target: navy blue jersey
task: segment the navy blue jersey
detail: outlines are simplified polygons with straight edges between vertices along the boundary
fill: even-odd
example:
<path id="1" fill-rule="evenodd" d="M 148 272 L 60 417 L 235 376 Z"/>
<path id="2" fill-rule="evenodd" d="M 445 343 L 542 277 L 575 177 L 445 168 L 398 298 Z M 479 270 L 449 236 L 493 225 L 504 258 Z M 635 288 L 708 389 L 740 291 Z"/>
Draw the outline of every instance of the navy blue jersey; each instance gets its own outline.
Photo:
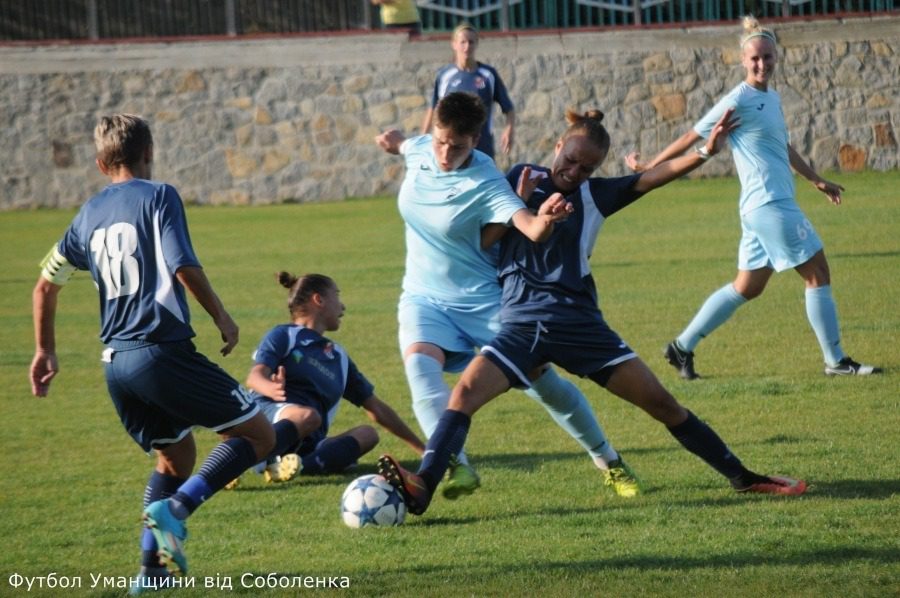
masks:
<path id="1" fill-rule="evenodd" d="M 114 341 L 144 341 L 156 343 L 186 340 L 194 336 L 184 289 L 175 276 L 177 269 L 187 266 L 200 266 L 191 244 L 181 199 L 175 189 L 167 184 L 140 179 L 132 179 L 126 182 L 111 184 L 89 200 L 81 209 L 58 244 L 58 251 L 76 268 L 89 271 L 99 290 L 101 326 L 100 338 L 105 344 Z"/>
<path id="2" fill-rule="evenodd" d="M 493 158 L 494 153 L 492 125 L 492 112 L 494 103 L 498 103 L 504 115 L 514 109 L 514 105 L 509 96 L 505 86 L 497 71 L 489 65 L 478 62 L 474 71 L 468 71 L 460 68 L 454 64 L 446 65 L 438 71 L 432 96 L 431 105 L 433 109 L 440 99 L 451 93 L 460 91 L 474 93 L 479 96 L 487 111 L 487 119 L 482 129 L 477 148 Z"/>
<path id="3" fill-rule="evenodd" d="M 574 205 L 574 212 L 565 221 L 557 223 L 549 239 L 542 243 L 534 243 L 514 228 L 509 229 L 501 241 L 498 272 L 502 289 L 501 322 L 534 322 L 537 314 L 542 322 L 572 322 L 589 319 L 597 312 L 597 293 L 588 263 L 597 237 L 606 218 L 638 199 L 642 194 L 633 189 L 641 174 L 615 178 L 591 178 L 565 198 Z M 558 191 L 549 175 L 549 169 L 530 164 L 532 177 L 542 178 L 527 204 L 534 212 L 552 194 Z M 506 176 L 515 189 L 521 172 L 526 165 L 520 164 L 512 168 Z"/>
<path id="4" fill-rule="evenodd" d="M 374 387 L 360 372 L 342 347 L 311 329 L 299 325 L 283 324 L 271 329 L 261 341 L 254 356 L 255 364 L 262 364 L 275 372 L 279 366 L 284 366 L 286 381 L 285 386 L 286 402 L 293 403 L 316 408 L 322 416 L 325 428 L 333 417 L 333 412 L 342 397 L 359 407 L 373 395 Z M 254 392 L 255 397 L 262 396 Z"/>

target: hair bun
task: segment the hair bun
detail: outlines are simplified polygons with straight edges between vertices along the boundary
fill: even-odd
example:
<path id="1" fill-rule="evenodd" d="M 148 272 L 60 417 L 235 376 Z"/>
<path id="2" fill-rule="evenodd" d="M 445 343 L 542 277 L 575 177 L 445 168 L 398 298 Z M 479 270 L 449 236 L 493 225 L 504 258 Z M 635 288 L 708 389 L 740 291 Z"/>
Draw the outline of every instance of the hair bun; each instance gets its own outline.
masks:
<path id="1" fill-rule="evenodd" d="M 280 285 L 284 287 L 289 289 L 293 287 L 294 283 L 296 283 L 298 279 L 297 277 L 285 271 L 281 271 L 276 274 L 276 278 Z"/>

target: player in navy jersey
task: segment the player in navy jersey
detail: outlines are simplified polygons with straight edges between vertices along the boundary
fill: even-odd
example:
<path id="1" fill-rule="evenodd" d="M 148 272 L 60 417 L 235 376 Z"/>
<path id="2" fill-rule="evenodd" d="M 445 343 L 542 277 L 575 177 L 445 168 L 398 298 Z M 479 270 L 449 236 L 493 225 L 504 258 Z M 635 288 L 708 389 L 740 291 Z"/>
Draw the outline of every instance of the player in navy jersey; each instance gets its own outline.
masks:
<path id="1" fill-rule="evenodd" d="M 242 386 L 194 348 L 185 287 L 211 316 L 226 343 L 220 351 L 227 356 L 238 342 L 238 328 L 211 286 L 193 250 L 180 197 L 173 186 L 151 180 L 153 145 L 149 125 L 136 115 L 118 114 L 101 118 L 94 132 L 98 168 L 112 182 L 83 206 L 62 237 L 41 263 L 42 271 L 33 293 L 36 351 L 30 370 L 33 395 L 46 397 L 51 381 L 59 371 L 55 342 L 55 317 L 59 292 L 75 270 L 88 271 L 99 291 L 101 341 L 107 346 L 102 354 L 109 392 L 124 427 L 144 451 L 156 450 L 158 461 L 145 490 L 142 570 L 132 586 L 133 593 L 165 582 L 167 565 L 174 573 L 185 573 L 187 564 L 182 545 L 186 535 L 184 519 L 232 479 L 270 453 L 281 440 Z M 197 474 L 191 476 L 197 454 L 191 428 L 196 425 L 216 430 L 224 440 L 207 457 Z M 288 444 L 294 427 L 285 425 Z"/>
<path id="2" fill-rule="evenodd" d="M 426 437 L 432 434 L 447 406 L 450 392 L 442 372 L 461 372 L 476 350 L 490 341 L 499 331 L 500 286 L 497 278 L 497 248 L 482 248 L 482 229 L 493 223 L 511 223 L 537 240 L 550 233 L 546 223 L 533 216 L 490 159 L 474 148 L 486 112 L 476 96 L 465 92 L 454 92 L 439 101 L 432 134 L 406 139 L 396 130 L 387 131 L 376 139 L 387 152 L 403 154 L 407 167 L 398 198 L 398 208 L 405 224 L 406 262 L 398 313 L 400 347 L 416 416 Z M 604 485 L 623 497 L 634 497 L 639 491 L 638 481 L 606 437 L 582 392 L 548 365 L 535 371 L 527 394 L 542 405 L 554 420 L 582 446 L 602 473 Z M 450 500 L 474 492 L 481 482 L 463 451 L 456 454 L 442 493 Z M 548 197 L 538 210 L 557 205 L 562 195 Z"/>
<path id="3" fill-rule="evenodd" d="M 694 368 L 694 350 L 700 341 L 726 322 L 740 306 L 762 294 L 772 274 L 793 268 L 804 280 L 807 317 L 820 345 L 827 375 L 867 375 L 881 373 L 881 368 L 856 362 L 843 351 L 835 301 L 831 291 L 829 267 L 820 238 L 796 202 L 792 167 L 837 205 L 841 203 L 841 186 L 822 178 L 791 146 L 778 92 L 769 87 L 778 59 L 774 33 L 760 26 L 755 18 L 746 17 L 741 41 L 742 63 L 746 72 L 745 80 L 723 97 L 695 126 L 646 164 L 640 164 L 637 154 L 629 156 L 628 163 L 637 172 L 685 152 L 708 134 L 712 125 L 727 108 L 734 108 L 743 125 L 730 135 L 734 160 L 741 184 L 739 207 L 742 229 L 736 278 L 710 295 L 688 326 L 666 348 L 664 354 L 669 363 L 687 380 L 698 378 Z"/>
<path id="4" fill-rule="evenodd" d="M 477 30 L 471 25 L 464 21 L 454 29 L 451 40 L 454 56 L 454 62 L 441 68 L 437 74 L 429 108 L 424 119 L 421 131 L 422 135 L 430 133 L 433 119 L 434 109 L 441 98 L 452 92 L 468 92 L 476 94 L 481 100 L 487 112 L 487 117 L 482 127 L 476 148 L 492 158 L 495 154 L 492 116 L 493 104 L 497 103 L 505 116 L 506 123 L 500 139 L 500 149 L 505 154 L 509 154 L 514 142 L 515 113 L 514 105 L 498 72 L 492 66 L 476 61 L 475 54 L 479 41 Z"/>
<path id="5" fill-rule="evenodd" d="M 597 305 L 597 295 L 588 260 L 604 220 L 646 193 L 700 166 L 707 157 L 718 152 L 728 131 L 735 126 L 729 110 L 719 119 L 702 151 L 666 162 L 641 174 L 611 179 L 589 177 L 606 157 L 610 143 L 599 110 L 580 115 L 568 113 L 569 128 L 557 143 L 552 167 L 518 166 L 509 174 L 532 209 L 550 193 L 563 192 L 575 209 L 566 221 L 557 224 L 549 239 L 535 244 L 510 228 L 502 233 L 499 269 L 502 288 L 501 331 L 466 368 L 452 393 L 448 407 L 427 444 L 424 458 L 416 474 L 406 471 L 389 454 L 379 458 L 379 471 L 402 492 L 411 513 L 420 514 L 426 509 L 450 459 L 465 441 L 472 417 L 478 409 L 510 387 L 529 385 L 528 371 L 550 361 L 577 375 L 586 377 L 642 409 L 665 426 L 680 443 L 726 477 L 737 491 L 796 495 L 805 491 L 805 482 L 788 478 L 760 476 L 744 467 L 712 429 L 679 404 L 628 345 L 607 325 Z M 493 243 L 498 230 L 485 230 L 484 244 Z"/>
<path id="6" fill-rule="evenodd" d="M 332 278 L 319 274 L 307 274 L 299 278 L 282 271 L 277 274 L 278 283 L 289 289 L 288 307 L 292 322 L 274 327 L 263 338 L 254 355 L 255 362 L 246 381 L 254 399 L 268 419 L 274 423 L 289 420 L 296 428 L 299 441 L 277 461 L 271 460 L 266 473 L 270 475 L 274 464 L 275 476 L 284 477 L 283 471 L 298 468 L 298 454 L 302 459 L 301 474 L 312 475 L 339 472 L 356 463 L 360 456 L 372 450 L 380 440 L 373 426 L 361 425 L 329 438 L 328 434 L 342 398 L 363 409 L 371 419 L 405 442 L 419 454 L 424 450 L 423 443 L 390 406 L 375 395 L 373 386 L 358 369 L 343 347 L 324 336 L 324 332 L 338 330 L 345 308 L 340 299 L 340 292 Z"/>

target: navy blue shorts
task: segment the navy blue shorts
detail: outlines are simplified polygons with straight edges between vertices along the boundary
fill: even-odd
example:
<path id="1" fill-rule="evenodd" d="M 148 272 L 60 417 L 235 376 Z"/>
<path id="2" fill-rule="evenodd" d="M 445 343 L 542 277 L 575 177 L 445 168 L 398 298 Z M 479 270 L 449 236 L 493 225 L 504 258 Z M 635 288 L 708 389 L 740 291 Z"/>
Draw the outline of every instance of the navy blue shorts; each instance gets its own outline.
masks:
<path id="1" fill-rule="evenodd" d="M 115 351 L 108 349 L 104 352 L 105 372 L 109 391 L 121 421 L 132 438 L 146 451 L 175 443 L 188 435 L 193 426 L 201 426 L 220 432 L 252 418 L 259 410 L 244 388 L 226 372 L 197 351 L 193 343 L 187 340 L 173 343 L 155 344 Z"/>
<path id="2" fill-rule="evenodd" d="M 530 387 L 528 373 L 546 363 L 553 363 L 571 373 L 583 377 L 595 374 L 638 356 L 601 318 L 587 321 L 569 324 L 535 322 L 531 323 L 504 323 L 498 336 L 482 349 L 481 353 L 501 369 L 513 387 Z"/>

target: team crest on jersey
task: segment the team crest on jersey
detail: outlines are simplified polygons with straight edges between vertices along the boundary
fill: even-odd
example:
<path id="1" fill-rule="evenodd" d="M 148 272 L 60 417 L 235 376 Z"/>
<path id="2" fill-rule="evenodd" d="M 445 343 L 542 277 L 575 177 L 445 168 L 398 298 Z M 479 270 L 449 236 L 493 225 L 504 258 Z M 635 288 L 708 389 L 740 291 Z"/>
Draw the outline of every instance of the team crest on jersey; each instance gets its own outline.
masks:
<path id="1" fill-rule="evenodd" d="M 484 89 L 486 86 L 486 82 L 484 78 L 479 76 L 475 78 L 474 83 L 476 88 L 479 89 Z"/>
<path id="2" fill-rule="evenodd" d="M 326 358 L 330 359 L 334 359 L 334 355 L 333 352 L 334 346 L 332 342 L 328 342 L 323 348 L 323 352 Z"/>
<path id="3" fill-rule="evenodd" d="M 295 363 L 299 363 L 303 358 L 303 353 L 297 349 L 295 349 L 291 352 L 291 356 Z"/>

